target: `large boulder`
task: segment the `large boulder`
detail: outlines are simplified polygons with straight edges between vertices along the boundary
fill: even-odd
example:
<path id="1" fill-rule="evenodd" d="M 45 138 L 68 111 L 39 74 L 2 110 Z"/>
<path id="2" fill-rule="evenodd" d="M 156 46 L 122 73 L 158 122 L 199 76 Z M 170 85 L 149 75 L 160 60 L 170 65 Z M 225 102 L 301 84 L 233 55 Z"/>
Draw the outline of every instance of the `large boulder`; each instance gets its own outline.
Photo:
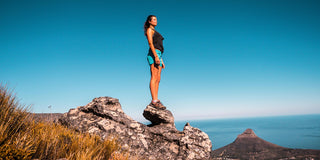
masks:
<path id="1" fill-rule="evenodd" d="M 170 124 L 174 126 L 174 118 L 172 114 L 169 110 L 164 110 L 158 109 L 155 107 L 148 105 L 145 110 L 144 109 L 143 115 L 146 119 L 152 122 L 152 125 L 166 124 Z"/>
<path id="2" fill-rule="evenodd" d="M 183 131 L 178 131 L 174 125 L 174 119 L 171 112 L 168 110 L 160 110 L 151 106 L 147 106 L 143 114 L 153 124 L 148 126 L 134 120 L 123 112 L 118 99 L 107 97 L 94 98 L 89 104 L 72 109 L 67 113 L 58 121 L 62 124 L 82 132 L 86 132 L 99 135 L 103 139 L 115 137 L 117 138 L 123 150 L 127 150 L 131 157 L 138 157 L 141 159 L 148 159 L 152 160 L 161 159 L 167 160 L 175 159 L 179 160 L 204 159 L 209 159 L 212 146 L 211 142 L 207 134 L 198 129 L 193 127 L 188 124 L 185 126 Z"/>

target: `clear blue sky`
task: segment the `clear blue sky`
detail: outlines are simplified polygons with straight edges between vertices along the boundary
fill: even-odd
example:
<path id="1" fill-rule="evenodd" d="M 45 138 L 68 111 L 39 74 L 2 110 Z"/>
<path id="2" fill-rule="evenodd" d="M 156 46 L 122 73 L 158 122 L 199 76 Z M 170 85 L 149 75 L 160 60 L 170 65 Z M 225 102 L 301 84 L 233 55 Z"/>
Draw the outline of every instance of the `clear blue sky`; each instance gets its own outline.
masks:
<path id="1" fill-rule="evenodd" d="M 173 113 L 177 120 L 212 118 L 245 117 L 320 113 L 320 1 L 300 0 L 243 0 L 195 1 L 161 0 L 116 1 L 32 0 L 28 1 L 0 0 L 0 82 L 5 83 L 16 93 L 21 103 L 33 105 L 33 112 L 50 112 L 48 106 L 52 105 L 52 112 L 66 112 L 71 108 L 88 104 L 94 97 L 111 96 L 119 99 L 124 111 L 130 116 L 139 121 L 143 120 L 142 112 L 151 99 L 149 91 L 150 70 L 146 60 L 148 48 L 147 41 L 143 34 L 143 24 L 148 14 L 155 14 L 159 20 L 156 28 L 164 37 L 164 59 L 166 66 L 162 73 L 162 78 L 160 83 L 159 98 Z"/>

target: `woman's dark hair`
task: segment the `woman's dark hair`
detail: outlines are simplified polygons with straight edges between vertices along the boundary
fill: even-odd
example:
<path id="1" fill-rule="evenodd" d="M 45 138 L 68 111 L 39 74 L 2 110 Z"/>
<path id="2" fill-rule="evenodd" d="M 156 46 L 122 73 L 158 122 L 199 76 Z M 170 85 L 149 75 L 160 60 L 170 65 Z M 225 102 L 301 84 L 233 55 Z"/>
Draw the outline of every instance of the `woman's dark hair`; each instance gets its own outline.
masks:
<path id="1" fill-rule="evenodd" d="M 146 36 L 146 32 L 147 30 L 150 26 L 149 20 L 150 22 L 152 18 L 153 17 L 157 17 L 154 15 L 149 15 L 146 20 L 144 26 L 144 32 Z"/>

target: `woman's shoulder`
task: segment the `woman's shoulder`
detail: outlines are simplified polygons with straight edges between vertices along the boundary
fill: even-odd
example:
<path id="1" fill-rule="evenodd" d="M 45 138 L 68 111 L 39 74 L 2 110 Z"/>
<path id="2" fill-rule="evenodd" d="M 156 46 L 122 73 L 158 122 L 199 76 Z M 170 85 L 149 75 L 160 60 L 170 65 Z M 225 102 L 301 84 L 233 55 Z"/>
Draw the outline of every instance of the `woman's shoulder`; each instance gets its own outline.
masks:
<path id="1" fill-rule="evenodd" d="M 156 30 L 150 27 L 146 29 L 148 30 L 146 31 L 154 31 L 152 32 L 156 31 Z"/>
<path id="2" fill-rule="evenodd" d="M 145 31 L 146 35 L 148 34 L 152 34 L 152 36 L 155 32 L 155 30 L 151 28 L 147 28 L 146 33 Z"/>

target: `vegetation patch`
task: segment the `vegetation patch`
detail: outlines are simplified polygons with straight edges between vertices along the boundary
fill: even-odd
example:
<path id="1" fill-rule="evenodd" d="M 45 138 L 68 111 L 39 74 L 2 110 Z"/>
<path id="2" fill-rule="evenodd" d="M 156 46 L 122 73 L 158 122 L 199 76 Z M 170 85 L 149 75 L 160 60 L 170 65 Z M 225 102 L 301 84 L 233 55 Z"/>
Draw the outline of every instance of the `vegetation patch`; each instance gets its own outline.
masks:
<path id="1" fill-rule="evenodd" d="M 128 154 L 120 152 L 121 147 L 115 138 L 107 138 L 107 140 L 102 140 L 99 136 L 86 133 L 80 133 L 72 129 L 66 128 L 66 127 L 55 123 L 45 122 L 36 122 L 33 117 L 32 113 L 28 112 L 31 107 L 29 106 L 20 105 L 11 91 L 8 91 L 7 86 L 0 85 L 0 160 L 11 159 L 54 159 L 65 158 L 69 160 L 87 159 L 98 160 L 102 159 L 119 160 L 128 159 Z"/>

